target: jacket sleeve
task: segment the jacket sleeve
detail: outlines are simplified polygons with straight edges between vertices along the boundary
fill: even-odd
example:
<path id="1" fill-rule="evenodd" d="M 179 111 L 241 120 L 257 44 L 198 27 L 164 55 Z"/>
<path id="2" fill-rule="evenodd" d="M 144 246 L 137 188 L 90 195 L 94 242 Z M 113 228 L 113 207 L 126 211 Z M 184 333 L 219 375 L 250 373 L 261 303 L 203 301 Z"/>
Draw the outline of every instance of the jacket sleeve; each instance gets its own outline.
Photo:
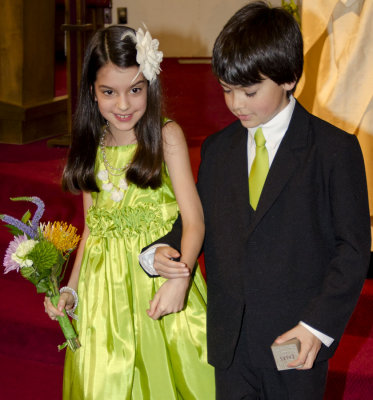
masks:
<path id="1" fill-rule="evenodd" d="M 339 341 L 358 300 L 369 267 L 371 241 L 370 232 L 370 221 L 364 163 L 359 144 L 355 136 L 348 135 L 343 144 L 332 151 L 332 166 L 329 181 L 329 202 L 331 211 L 334 236 L 334 245 L 333 254 L 326 268 L 325 276 L 322 287 L 317 296 L 313 298 L 302 314 L 302 321 L 334 338 Z"/>

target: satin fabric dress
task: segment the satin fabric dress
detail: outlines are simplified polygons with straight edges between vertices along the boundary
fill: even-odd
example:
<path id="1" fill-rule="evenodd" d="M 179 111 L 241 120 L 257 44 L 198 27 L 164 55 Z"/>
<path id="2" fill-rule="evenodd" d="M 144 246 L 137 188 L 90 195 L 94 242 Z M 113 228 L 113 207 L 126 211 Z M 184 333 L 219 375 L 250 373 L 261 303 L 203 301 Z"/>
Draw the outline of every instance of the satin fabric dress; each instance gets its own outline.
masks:
<path id="1" fill-rule="evenodd" d="M 82 347 L 74 353 L 67 349 L 64 373 L 63 400 L 153 400 L 194 399 L 205 400 L 214 399 L 214 369 L 207 364 L 206 343 L 206 288 L 204 278 L 197 266 L 185 309 L 178 313 L 168 315 L 155 321 L 147 316 L 146 311 L 155 293 L 166 279 L 160 278 L 151 278 L 140 268 L 138 256 L 142 248 L 168 232 L 177 216 L 178 208 L 169 176 L 165 171 L 162 186 L 156 190 L 139 188 L 131 183 L 120 202 L 110 199 L 111 193 L 102 189 L 104 182 L 96 179 L 101 192 L 92 194 L 93 205 L 88 211 L 86 220 L 91 233 L 87 240 L 81 266 L 78 289 L 79 304 L 76 312 L 79 318 L 75 325 Z M 126 146 L 106 147 L 106 153 L 111 165 L 122 166 L 130 162 L 136 148 L 135 144 Z M 96 174 L 105 169 L 100 148 L 96 158 Z M 112 182 L 117 185 L 121 177 L 110 176 Z"/>

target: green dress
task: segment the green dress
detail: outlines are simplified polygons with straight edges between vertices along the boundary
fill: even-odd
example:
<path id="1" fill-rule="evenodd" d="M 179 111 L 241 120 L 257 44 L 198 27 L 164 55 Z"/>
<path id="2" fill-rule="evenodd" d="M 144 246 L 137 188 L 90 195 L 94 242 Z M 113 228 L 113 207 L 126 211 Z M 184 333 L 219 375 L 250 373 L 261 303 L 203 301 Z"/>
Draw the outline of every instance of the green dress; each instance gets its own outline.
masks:
<path id="1" fill-rule="evenodd" d="M 78 320 L 75 324 L 82 347 L 73 354 L 68 348 L 65 362 L 63 392 L 63 400 L 162 400 L 185 399 L 211 400 L 215 398 L 214 387 L 214 369 L 207 363 L 206 346 L 206 288 L 204 279 L 198 266 L 195 273 L 185 309 L 178 313 L 168 315 L 156 321 L 147 316 L 146 311 L 155 293 L 166 279 L 160 278 L 150 278 L 139 265 L 138 258 L 141 249 L 168 232 L 177 216 L 178 208 L 168 173 L 164 173 L 162 186 L 156 190 L 139 188 L 131 183 L 127 188 L 110 190 L 100 148 L 96 160 L 96 171 L 100 193 L 92 193 L 93 205 L 88 211 L 86 221 L 91 232 L 87 240 L 81 266 L 78 289 L 79 303 L 77 310 Z M 106 153 L 111 165 L 123 166 L 130 162 L 136 149 L 135 145 L 106 147 Z M 110 180 L 117 186 L 121 186 L 123 176 L 110 176 Z"/>

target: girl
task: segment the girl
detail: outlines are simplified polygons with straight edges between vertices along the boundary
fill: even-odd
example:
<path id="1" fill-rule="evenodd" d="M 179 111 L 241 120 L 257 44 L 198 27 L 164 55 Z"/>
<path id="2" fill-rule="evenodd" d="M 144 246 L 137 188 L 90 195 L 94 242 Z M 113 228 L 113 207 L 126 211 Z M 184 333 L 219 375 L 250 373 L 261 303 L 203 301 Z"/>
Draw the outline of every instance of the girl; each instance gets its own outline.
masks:
<path id="1" fill-rule="evenodd" d="M 49 299 L 44 300 L 46 311 L 53 320 L 62 313 L 63 307 L 71 314 L 78 292 L 79 296 L 76 327 L 82 347 L 74 353 L 67 349 L 64 374 L 63 399 L 153 400 L 192 399 L 214 399 L 214 375 L 212 367 L 207 364 L 205 331 L 206 293 L 204 279 L 198 269 L 191 275 L 204 235 L 203 211 L 196 190 L 189 162 L 187 146 L 181 129 L 175 122 L 164 120 L 161 115 L 161 93 L 158 75 L 162 53 L 158 51 L 158 41 L 152 39 L 149 32 L 138 31 L 122 26 L 111 26 L 96 33 L 89 44 L 84 61 L 78 106 L 74 125 L 72 145 L 63 177 L 63 186 L 72 192 L 83 191 L 85 227 L 67 288 L 62 289 L 58 307 L 54 308 Z M 179 211 L 183 219 L 182 261 L 185 266 L 184 278 L 167 280 L 159 277 L 151 279 L 142 271 L 137 258 L 142 248 L 169 231 Z M 151 299 L 151 309 L 164 318 L 154 320 L 146 314 Z"/>

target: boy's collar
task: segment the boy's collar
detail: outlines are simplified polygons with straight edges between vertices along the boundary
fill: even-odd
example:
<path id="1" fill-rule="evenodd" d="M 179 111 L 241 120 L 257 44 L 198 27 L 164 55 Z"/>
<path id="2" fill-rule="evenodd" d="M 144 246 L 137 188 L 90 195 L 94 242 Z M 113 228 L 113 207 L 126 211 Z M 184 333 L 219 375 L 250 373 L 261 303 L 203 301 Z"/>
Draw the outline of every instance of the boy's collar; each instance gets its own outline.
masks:
<path id="1" fill-rule="evenodd" d="M 252 128 L 248 128 L 249 135 L 253 138 L 256 130 L 260 127 L 262 128 L 264 137 L 265 137 L 266 141 L 273 142 L 271 143 L 277 142 L 282 139 L 286 132 L 290 122 L 294 109 L 296 102 L 294 97 L 290 94 L 288 105 L 277 114 L 269 121 L 264 124 Z"/>

